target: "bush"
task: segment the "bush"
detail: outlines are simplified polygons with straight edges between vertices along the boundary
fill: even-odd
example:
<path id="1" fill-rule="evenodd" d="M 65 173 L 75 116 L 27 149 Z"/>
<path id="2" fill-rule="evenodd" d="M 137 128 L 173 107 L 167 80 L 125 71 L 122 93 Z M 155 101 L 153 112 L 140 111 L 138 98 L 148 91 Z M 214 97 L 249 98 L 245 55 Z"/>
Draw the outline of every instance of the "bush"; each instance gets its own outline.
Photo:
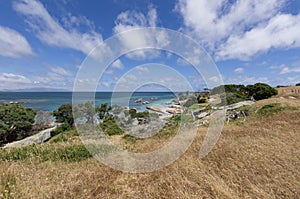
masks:
<path id="1" fill-rule="evenodd" d="M 197 103 L 198 102 L 196 97 L 194 96 L 190 97 L 189 97 L 185 103 L 182 105 L 185 107 L 189 107 Z"/>
<path id="2" fill-rule="evenodd" d="M 221 97 L 221 102 L 222 100 L 221 104 L 224 105 L 228 104 L 226 105 L 228 105 L 236 103 L 243 101 L 247 100 L 246 99 L 246 97 L 243 93 L 239 93 L 237 92 L 233 93 L 229 92 L 231 93 L 226 93 L 226 96 L 224 93 Z M 226 102 L 225 100 L 226 98 Z"/>
<path id="3" fill-rule="evenodd" d="M 73 126 L 74 122 L 74 119 L 72 113 L 72 104 L 68 103 L 60 106 L 57 110 L 53 111 L 53 115 L 56 119 L 56 121 L 60 123 L 64 123 L 66 125 Z"/>
<path id="4" fill-rule="evenodd" d="M 223 105 L 228 104 L 228 105 L 249 99 L 254 98 L 255 100 L 259 100 L 266 99 L 278 94 L 278 91 L 270 86 L 266 84 L 262 83 L 255 83 L 257 84 L 244 86 L 245 85 L 233 85 L 235 84 L 225 85 L 219 86 L 211 90 L 211 94 L 220 94 L 221 96 L 222 103 Z M 225 92 L 221 92 L 225 90 L 227 92 L 223 93 Z M 225 98 L 227 102 L 226 104 L 225 102 Z"/>
<path id="5" fill-rule="evenodd" d="M 0 160 L 3 161 L 24 161 L 27 159 L 31 158 L 35 158 L 42 162 L 45 161 L 51 160 L 52 161 L 61 161 L 72 162 L 84 160 L 89 158 L 93 156 L 89 153 L 89 152 L 85 147 L 84 145 L 78 145 L 68 146 L 61 148 L 51 148 L 43 146 L 35 145 L 32 145 L 23 147 L 7 149 L 0 150 Z"/>
<path id="6" fill-rule="evenodd" d="M 0 106 L 0 146 L 3 144 L 14 141 L 22 139 L 30 135 L 30 131 L 33 125 L 36 113 L 33 109 L 24 107 L 19 104 L 3 104 L 1 105 Z"/>
<path id="7" fill-rule="evenodd" d="M 256 100 L 259 100 L 266 99 L 278 94 L 278 91 L 270 86 L 266 84 L 262 83 L 257 83 L 254 85 L 249 85 L 246 87 L 247 93 L 248 91 L 248 96 L 254 96 L 252 97 Z"/>
<path id="8" fill-rule="evenodd" d="M 206 103 L 207 101 L 207 99 L 205 98 L 200 98 L 199 96 L 198 101 L 198 103 Z"/>
<path id="9" fill-rule="evenodd" d="M 287 110 L 293 110 L 293 108 L 288 106 L 284 106 L 279 103 L 273 103 L 265 105 L 259 109 L 256 113 L 257 115 L 264 116 L 274 115 L 274 114 Z"/>
<path id="10" fill-rule="evenodd" d="M 110 120 L 105 120 L 99 124 L 102 130 L 105 134 L 110 136 L 114 135 L 118 135 L 123 134 L 123 131 L 113 119 L 108 119 Z"/>

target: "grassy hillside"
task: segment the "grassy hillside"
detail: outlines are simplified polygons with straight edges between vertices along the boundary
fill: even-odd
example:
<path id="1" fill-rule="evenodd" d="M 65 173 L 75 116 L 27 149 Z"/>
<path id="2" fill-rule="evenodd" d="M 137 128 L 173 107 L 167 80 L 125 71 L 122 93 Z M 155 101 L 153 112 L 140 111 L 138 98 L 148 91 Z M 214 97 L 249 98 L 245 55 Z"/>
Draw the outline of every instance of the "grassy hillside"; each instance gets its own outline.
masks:
<path id="1" fill-rule="evenodd" d="M 116 171 L 105 166 L 89 156 L 82 146 L 78 137 L 72 132 L 65 133 L 42 145 L 16 149 L 6 149 L 0 151 L 0 197 L 25 198 L 156 198 L 299 198 L 300 192 L 300 100 L 292 99 L 273 98 L 266 100 L 258 101 L 251 109 L 251 113 L 245 123 L 238 125 L 232 124 L 225 127 L 217 144 L 205 159 L 198 160 L 198 153 L 207 129 L 203 127 L 198 129 L 198 134 L 192 145 L 184 155 L 173 164 L 159 171 L 145 174 L 129 174 Z M 113 141 L 130 150 L 139 151 L 148 151 L 160 146 L 169 140 L 169 136 L 154 137 L 148 140 L 137 140 L 126 137 L 126 139 L 116 136 Z"/>

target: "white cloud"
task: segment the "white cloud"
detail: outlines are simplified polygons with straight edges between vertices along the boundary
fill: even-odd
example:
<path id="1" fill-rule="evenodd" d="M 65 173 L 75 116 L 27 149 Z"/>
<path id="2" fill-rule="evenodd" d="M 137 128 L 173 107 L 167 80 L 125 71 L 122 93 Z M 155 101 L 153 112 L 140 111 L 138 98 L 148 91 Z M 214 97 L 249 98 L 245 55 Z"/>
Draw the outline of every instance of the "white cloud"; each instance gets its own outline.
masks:
<path id="1" fill-rule="evenodd" d="M 246 76 L 237 76 L 233 77 L 225 78 L 224 81 L 225 84 L 245 84 L 243 85 L 254 84 L 259 82 L 261 83 L 265 83 L 270 84 L 271 82 L 271 80 L 267 77 L 262 77 Z"/>
<path id="2" fill-rule="evenodd" d="M 93 29 L 89 30 L 88 32 L 82 33 L 77 30 L 70 27 L 67 29 L 60 24 L 57 20 L 52 17 L 41 3 L 37 1 L 33 0 L 21 0 L 14 3 L 13 6 L 16 11 L 24 15 L 27 19 L 26 21 L 35 32 L 37 37 L 43 42 L 48 45 L 53 46 L 64 48 L 68 48 L 80 51 L 87 54 L 98 44 L 102 41 L 102 36 L 94 31 Z M 74 17 L 72 24 L 74 24 L 78 18 Z M 89 22 L 86 26 L 90 26 Z M 82 23 L 82 20 L 79 22 L 77 23 Z"/>
<path id="3" fill-rule="evenodd" d="M 18 58 L 29 55 L 33 55 L 34 54 L 26 38 L 16 31 L 12 29 L 6 27 L 0 26 L 0 55 L 5 57 Z"/>
<path id="4" fill-rule="evenodd" d="M 59 75 L 66 76 L 73 76 L 73 73 L 69 71 L 68 71 L 65 69 L 61 67 L 51 67 L 51 71 Z"/>
<path id="5" fill-rule="evenodd" d="M 114 62 L 113 62 L 111 66 L 114 68 L 121 70 L 125 67 L 124 66 L 120 59 L 118 59 Z"/>
<path id="6" fill-rule="evenodd" d="M 272 70 L 278 69 L 281 69 L 287 66 L 284 64 L 280 64 L 282 65 L 273 65 L 268 68 Z"/>
<path id="7" fill-rule="evenodd" d="M 258 53 L 262 52 L 266 52 L 272 48 L 283 49 L 300 47 L 300 39 L 299 35 L 300 25 L 300 15 L 295 16 L 288 14 L 281 14 L 274 17 L 264 26 L 260 26 L 251 30 L 240 36 L 235 35 L 230 37 L 220 48 L 217 53 L 217 57 L 221 59 L 230 59 L 237 58 L 242 60 L 246 60 Z"/>
<path id="8" fill-rule="evenodd" d="M 183 30 L 202 42 L 209 50 L 213 52 L 217 60 L 236 59 L 246 60 L 259 53 L 266 52 L 272 48 L 291 48 L 300 47 L 299 28 L 300 30 L 300 15 L 283 14 L 282 11 L 288 0 L 267 0 L 263 1 L 257 0 L 239 0 L 231 3 L 227 0 L 214 1 L 206 0 L 199 1 L 195 0 L 179 0 L 176 7 L 177 11 L 182 14 L 184 21 L 184 25 Z"/>
<path id="9" fill-rule="evenodd" d="M 135 69 L 139 71 L 144 73 L 148 73 L 149 72 L 149 68 L 145 66 L 137 66 Z"/>
<path id="10" fill-rule="evenodd" d="M 176 61 L 177 64 L 181 66 L 188 66 L 189 64 L 187 61 L 179 57 Z"/>
<path id="11" fill-rule="evenodd" d="M 237 68 L 233 71 L 237 74 L 240 74 L 244 72 L 244 68 L 238 67 L 240 68 Z"/>
<path id="12" fill-rule="evenodd" d="M 0 73 L 0 80 L 1 84 L 16 83 L 31 83 L 31 80 L 30 80 L 24 76 L 20 75 L 18 75 L 11 73 Z"/>
<path id="13" fill-rule="evenodd" d="M 291 68 L 287 67 L 286 67 L 282 68 L 282 70 L 280 72 L 280 74 L 295 73 L 300 73 L 300 67 Z"/>
<path id="14" fill-rule="evenodd" d="M 138 60 L 151 59 L 156 58 L 160 56 L 160 51 L 150 48 L 155 44 L 160 44 L 160 46 L 167 45 L 169 41 L 167 36 L 164 31 L 156 32 L 155 37 L 151 34 L 145 30 L 141 30 L 133 33 L 120 38 L 120 41 L 124 49 L 138 49 L 138 50 L 127 54 L 126 57 L 132 59 Z M 155 8 L 151 7 L 150 6 L 147 16 L 140 12 L 128 10 L 124 12 L 120 13 L 115 21 L 115 26 L 113 29 L 114 33 L 119 33 L 130 30 L 139 28 L 148 27 L 157 27 L 157 13 Z M 150 47 L 147 49 L 145 48 Z"/>

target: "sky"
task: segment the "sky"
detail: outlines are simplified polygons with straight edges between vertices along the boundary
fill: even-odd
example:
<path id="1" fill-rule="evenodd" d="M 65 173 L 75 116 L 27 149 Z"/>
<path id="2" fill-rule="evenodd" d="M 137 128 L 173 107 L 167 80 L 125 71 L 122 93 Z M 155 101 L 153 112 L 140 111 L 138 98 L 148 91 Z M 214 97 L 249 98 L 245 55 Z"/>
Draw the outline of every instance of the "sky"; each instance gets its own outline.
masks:
<path id="1" fill-rule="evenodd" d="M 124 54 L 117 58 L 105 68 L 100 79 L 94 78 L 78 79 L 88 57 L 93 56 L 93 50 L 114 36 L 133 29 L 148 27 L 153 27 L 176 31 L 187 36 L 197 43 L 215 65 L 223 82 L 227 84 L 253 84 L 259 82 L 266 83 L 272 86 L 283 85 L 294 85 L 300 81 L 300 0 L 173 0 L 146 0 L 142 1 L 126 0 L 62 0 L 58 1 L 46 0 L 0 0 L 0 91 L 15 90 L 74 90 L 74 82 L 96 83 L 98 91 L 110 91 L 115 90 L 116 86 L 130 84 L 135 86 L 126 89 L 173 90 L 184 90 L 185 81 L 195 90 L 200 90 L 206 87 L 207 79 L 213 80 L 213 77 L 204 77 L 195 68 L 193 64 L 177 54 L 164 49 L 150 49 L 146 48 Z M 126 40 L 127 47 L 138 42 L 151 46 L 154 40 L 160 44 L 166 42 L 164 30 L 161 35 L 157 35 L 154 39 L 145 33 L 137 34 Z M 152 84 L 139 84 L 146 77 L 152 80 Z M 207 66 L 207 70 L 212 70 L 211 66 Z"/>

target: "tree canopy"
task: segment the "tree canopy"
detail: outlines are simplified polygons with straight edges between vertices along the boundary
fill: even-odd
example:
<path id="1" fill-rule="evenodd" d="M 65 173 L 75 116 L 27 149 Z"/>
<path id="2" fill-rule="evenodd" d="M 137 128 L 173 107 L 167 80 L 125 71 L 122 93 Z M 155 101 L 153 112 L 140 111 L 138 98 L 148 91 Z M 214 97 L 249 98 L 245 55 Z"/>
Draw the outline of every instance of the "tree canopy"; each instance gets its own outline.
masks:
<path id="1" fill-rule="evenodd" d="M 24 107 L 19 104 L 4 104 L 0 105 L 0 145 L 17 140 L 25 138 L 29 133 L 35 120 L 36 111 L 30 108 L 28 108 Z"/>
<path id="2" fill-rule="evenodd" d="M 221 94 L 222 99 L 222 103 L 225 104 L 225 98 L 227 102 L 227 104 L 231 104 L 250 99 L 253 97 L 255 100 L 260 100 L 269 98 L 275 95 L 277 95 L 278 91 L 267 84 L 263 83 L 257 83 L 253 85 L 247 85 L 247 86 L 239 84 L 239 85 L 232 84 L 226 85 L 222 85 L 212 89 L 210 94 Z M 221 91 L 225 91 L 225 93 L 223 92 Z"/>
<path id="3" fill-rule="evenodd" d="M 62 104 L 57 110 L 53 111 L 53 115 L 56 119 L 57 122 L 67 124 L 71 126 L 74 124 L 74 119 L 72 113 L 72 104 L 68 103 L 66 104 Z"/>

